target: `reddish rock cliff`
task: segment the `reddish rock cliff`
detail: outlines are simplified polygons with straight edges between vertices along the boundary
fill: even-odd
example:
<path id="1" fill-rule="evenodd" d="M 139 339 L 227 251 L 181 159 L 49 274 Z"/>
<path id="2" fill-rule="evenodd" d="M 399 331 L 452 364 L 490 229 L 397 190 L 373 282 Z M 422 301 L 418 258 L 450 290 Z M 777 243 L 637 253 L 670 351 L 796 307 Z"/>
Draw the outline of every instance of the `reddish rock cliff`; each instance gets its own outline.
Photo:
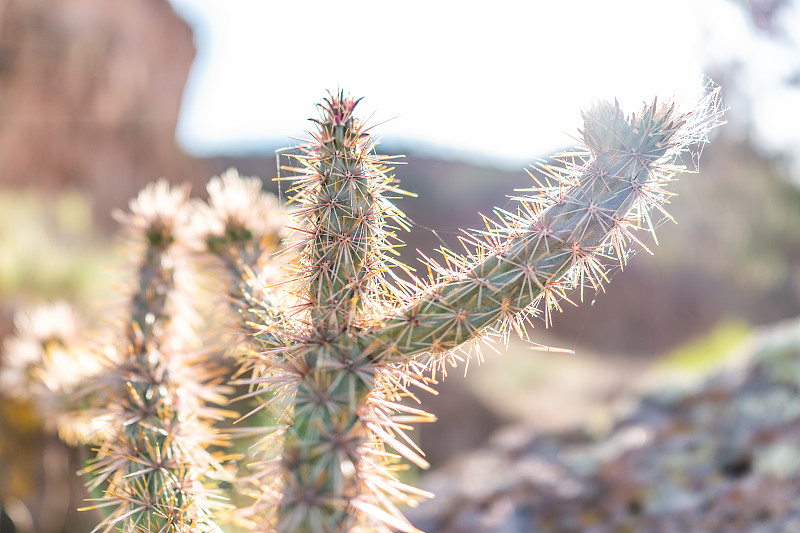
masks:
<path id="1" fill-rule="evenodd" d="M 190 27 L 176 15 L 166 0 L 2 0 L 0 7 L 0 185 L 34 184 L 38 187 L 59 187 L 67 184 L 90 190 L 98 205 L 98 213 L 107 212 L 101 206 L 124 205 L 143 183 L 162 176 L 177 180 L 190 178 L 195 163 L 177 148 L 174 135 L 183 90 L 195 52 Z"/>

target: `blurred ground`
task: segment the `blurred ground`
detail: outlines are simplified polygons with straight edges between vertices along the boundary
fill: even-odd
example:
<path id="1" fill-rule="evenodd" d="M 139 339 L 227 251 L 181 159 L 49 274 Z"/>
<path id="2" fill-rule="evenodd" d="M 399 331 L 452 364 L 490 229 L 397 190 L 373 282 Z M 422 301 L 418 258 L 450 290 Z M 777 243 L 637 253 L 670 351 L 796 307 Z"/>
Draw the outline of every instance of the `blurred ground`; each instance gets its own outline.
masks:
<path id="1" fill-rule="evenodd" d="M 760 330 L 707 367 L 704 379 L 696 371 L 687 375 L 686 351 L 675 353 L 666 366 L 651 375 L 650 392 L 632 397 L 616 410 L 609 424 L 582 424 L 580 429 L 544 432 L 517 422 L 494 433 L 485 446 L 450 460 L 447 465 L 422 478 L 422 486 L 437 495 L 408 513 L 415 525 L 429 532 L 448 533 L 509 533 L 580 532 L 603 533 L 719 532 L 742 533 L 793 532 L 800 526 L 800 509 L 796 499 L 800 469 L 798 362 L 800 353 L 800 323 L 795 320 Z M 670 374 L 684 379 L 670 381 Z"/>

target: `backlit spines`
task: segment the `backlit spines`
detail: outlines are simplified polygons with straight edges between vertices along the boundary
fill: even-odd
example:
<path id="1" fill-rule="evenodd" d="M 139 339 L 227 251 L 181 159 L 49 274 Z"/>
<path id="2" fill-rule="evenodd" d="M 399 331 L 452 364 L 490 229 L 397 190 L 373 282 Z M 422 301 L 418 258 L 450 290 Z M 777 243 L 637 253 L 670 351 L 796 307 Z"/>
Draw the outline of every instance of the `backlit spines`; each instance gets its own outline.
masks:
<path id="1" fill-rule="evenodd" d="M 472 339 L 487 327 L 497 325 L 501 333 L 520 311 L 544 314 L 546 324 L 550 322 L 550 312 L 569 289 L 586 287 L 597 292 L 607 280 L 605 263 L 609 256 L 623 265 L 627 258 L 627 244 L 637 240 L 633 233 L 643 227 L 652 231 L 651 210 L 663 211 L 662 205 L 670 196 L 663 188 L 682 167 L 675 167 L 674 159 L 702 139 L 708 130 L 718 124 L 720 111 L 716 94 L 712 94 L 691 114 L 679 114 L 673 106 L 653 104 L 637 115 L 625 116 L 616 104 L 601 103 L 585 114 L 584 150 L 556 157 L 556 163 L 543 169 L 549 182 L 529 196 L 518 197 L 521 204 L 517 214 L 505 216 L 485 233 L 467 237 L 480 248 L 476 254 L 461 259 L 446 251 L 447 266 L 433 265 L 443 281 L 425 289 L 412 301 L 389 314 L 367 346 L 376 361 L 403 361 L 422 353 L 442 354 Z"/>
<path id="2" fill-rule="evenodd" d="M 101 445 L 96 458 L 87 468 L 91 487 L 103 487 L 105 495 L 91 507 L 109 508 L 109 514 L 96 530 L 130 532 L 158 531 L 166 532 L 211 531 L 215 529 L 211 514 L 216 504 L 211 478 L 219 466 L 206 448 L 223 442 L 210 425 L 211 420 L 222 418 L 225 413 L 209 404 L 224 402 L 215 373 L 204 359 L 190 328 L 192 317 L 181 282 L 183 269 L 182 242 L 186 228 L 188 188 L 170 188 L 165 181 L 147 187 L 131 205 L 131 212 L 119 216 L 142 251 L 129 308 L 129 320 L 118 356 L 110 360 L 104 381 L 112 399 L 107 414 L 109 422 L 108 436 Z"/>
<path id="3" fill-rule="evenodd" d="M 291 291 L 279 299 L 278 313 L 266 307 L 262 353 L 252 354 L 244 368 L 252 377 L 242 381 L 257 387 L 253 394 L 264 393 L 265 400 L 280 407 L 278 433 L 264 436 L 265 443 L 280 439 L 281 459 L 278 463 L 267 461 L 255 476 L 266 481 L 260 508 L 274 506 L 278 512 L 269 523 L 279 531 L 342 532 L 364 521 L 356 508 L 368 509 L 365 499 L 372 471 L 384 463 L 382 445 L 368 425 L 375 421 L 370 398 L 382 394 L 375 389 L 378 370 L 363 354 L 359 334 L 372 325 L 389 303 L 393 303 L 401 292 L 385 280 L 393 261 L 388 256 L 396 227 L 406 227 L 403 216 L 384 195 L 398 193 L 385 157 L 374 154 L 374 144 L 362 123 L 352 115 L 358 101 L 340 94 L 332 94 L 320 107 L 320 115 L 310 141 L 294 159 L 292 183 L 290 194 L 295 222 L 292 252 L 296 253 L 295 278 L 283 286 Z"/>
<path id="4" fill-rule="evenodd" d="M 292 203 L 298 207 L 295 213 L 299 238 L 295 247 L 300 256 L 301 304 L 315 327 L 323 327 L 332 331 L 362 326 L 369 316 L 382 311 L 385 299 L 392 297 L 392 287 L 382 281 L 393 263 L 386 253 L 393 247 L 394 229 L 407 227 L 404 216 L 386 197 L 387 192 L 399 194 L 387 157 L 375 154 L 374 144 L 364 124 L 352 115 L 359 100 L 334 93 L 320 105 L 320 118 L 314 121 L 318 128 L 312 133 L 313 139 L 296 158 L 297 164 L 293 171 Z"/>
<path id="5" fill-rule="evenodd" d="M 263 348 L 257 340 L 263 333 L 260 326 L 269 322 L 267 315 L 275 312 L 277 295 L 274 287 L 279 285 L 280 267 L 289 261 L 286 254 L 278 257 L 288 233 L 286 226 L 288 219 L 285 208 L 275 196 L 262 190 L 262 183 L 259 178 L 240 176 L 235 169 L 231 168 L 219 176 L 213 177 L 207 185 L 208 202 L 197 202 L 194 206 L 192 221 L 195 238 L 195 248 L 218 259 L 227 282 L 224 290 L 228 293 L 227 304 L 238 312 L 239 316 L 237 327 L 249 338 L 240 347 L 255 341 L 254 348 L 258 351 Z"/>
<path id="6" fill-rule="evenodd" d="M 391 502 L 423 495 L 397 481 L 390 469 L 395 456 L 383 446 L 424 467 L 422 453 L 404 434 L 409 422 L 429 421 L 429 416 L 400 402 L 412 386 L 430 388 L 424 370 L 435 369 L 465 343 L 514 331 L 524 334 L 528 316 L 542 314 L 547 324 L 571 289 L 602 290 L 607 281 L 606 262 L 625 263 L 637 229 L 652 229 L 651 209 L 660 210 L 670 194 L 662 188 L 680 168 L 674 159 L 699 142 L 721 121 L 717 89 L 690 114 L 679 114 L 674 107 L 654 104 L 629 117 L 615 104 L 601 103 L 585 114 L 584 147 L 537 170 L 539 185 L 530 196 L 520 196 L 517 212 L 502 211 L 496 220 L 487 220 L 487 230 L 464 235 L 470 253 L 458 254 L 445 250 L 444 262 L 428 261 L 433 281 L 414 293 L 393 276 L 386 252 L 394 245 L 389 221 L 404 227 L 402 216 L 382 193 L 396 188 L 382 157 L 374 154 L 374 145 L 362 123 L 353 114 L 358 101 L 338 92 L 323 102 L 313 139 L 296 159 L 293 191 L 299 240 L 295 247 L 300 257 L 293 304 L 278 311 L 264 329 L 275 336 L 276 343 L 259 355 L 264 368 L 280 369 L 275 373 L 256 374 L 251 383 L 267 392 L 279 390 L 293 404 L 284 412 L 289 424 L 281 434 L 283 448 L 279 471 L 281 495 L 276 525 L 278 532 L 345 531 L 360 525 L 386 530 L 414 531 Z"/>
<path id="7" fill-rule="evenodd" d="M 264 263 L 269 255 L 277 251 L 286 235 L 286 218 L 283 207 L 275 196 L 262 190 L 262 183 L 259 178 L 240 176 L 234 167 L 213 178 L 207 183 L 208 203 L 198 202 L 193 213 L 192 224 L 199 247 L 222 259 L 233 277 L 240 265 L 248 265 L 255 268 Z"/>

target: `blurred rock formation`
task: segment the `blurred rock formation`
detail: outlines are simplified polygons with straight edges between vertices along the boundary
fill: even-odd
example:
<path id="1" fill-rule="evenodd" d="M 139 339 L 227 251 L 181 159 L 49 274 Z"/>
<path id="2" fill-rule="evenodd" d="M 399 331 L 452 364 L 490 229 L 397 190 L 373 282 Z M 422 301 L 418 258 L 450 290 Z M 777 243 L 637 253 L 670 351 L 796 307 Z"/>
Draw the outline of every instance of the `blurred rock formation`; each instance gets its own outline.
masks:
<path id="1" fill-rule="evenodd" d="M 45 190 L 57 187 L 70 186 L 90 191 L 102 205 L 125 205 L 143 183 L 164 175 L 179 181 L 195 175 L 195 163 L 177 147 L 174 137 L 184 85 L 195 54 L 191 30 L 165 0 L 3 0 L 0 4 L 0 178 L 0 186 L 34 185 Z"/>

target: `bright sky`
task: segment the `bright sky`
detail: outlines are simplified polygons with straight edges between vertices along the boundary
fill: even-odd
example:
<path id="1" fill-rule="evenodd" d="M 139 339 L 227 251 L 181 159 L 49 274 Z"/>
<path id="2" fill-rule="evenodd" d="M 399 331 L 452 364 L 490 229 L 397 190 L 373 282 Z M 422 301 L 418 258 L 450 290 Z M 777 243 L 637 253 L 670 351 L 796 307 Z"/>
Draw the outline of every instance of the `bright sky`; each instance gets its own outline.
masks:
<path id="1" fill-rule="evenodd" d="M 742 48 L 755 46 L 743 10 L 728 0 L 563 0 L 556 2 L 494 0 L 490 2 L 404 0 L 400 2 L 359 1 L 170 0 L 194 28 L 198 54 L 185 95 L 178 135 L 180 143 L 193 153 L 264 151 L 290 144 L 309 126 L 305 119 L 316 115 L 315 104 L 330 90 L 340 88 L 365 98 L 360 108 L 378 127 L 373 131 L 394 147 L 426 145 L 429 152 L 519 167 L 544 154 L 571 144 L 570 137 L 580 125 L 580 110 L 598 98 L 617 98 L 629 109 L 640 107 L 643 101 L 677 95 L 689 97 L 701 88 L 702 66 L 709 57 L 725 60 Z M 764 66 L 773 78 L 780 65 Z M 785 113 L 773 109 L 776 119 L 785 121 Z"/>

